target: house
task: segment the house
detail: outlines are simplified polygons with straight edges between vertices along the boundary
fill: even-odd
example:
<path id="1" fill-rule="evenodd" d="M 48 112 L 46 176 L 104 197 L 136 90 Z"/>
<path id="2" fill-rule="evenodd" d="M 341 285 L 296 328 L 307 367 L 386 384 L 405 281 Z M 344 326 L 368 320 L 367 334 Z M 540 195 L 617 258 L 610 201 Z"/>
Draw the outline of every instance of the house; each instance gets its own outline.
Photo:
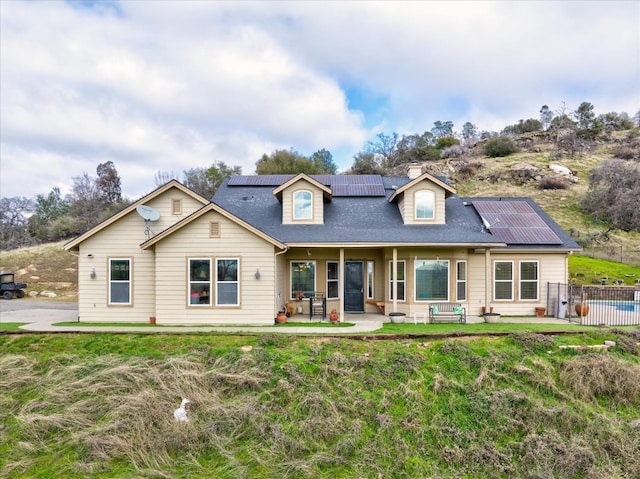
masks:
<path id="1" fill-rule="evenodd" d="M 412 165 L 407 177 L 383 177 L 376 175 L 291 175 L 235 176 L 225 180 L 210 202 L 173 180 L 64 246 L 78 255 L 80 321 L 142 322 L 154 317 L 159 324 L 272 324 L 276 313 L 288 304 L 308 314 L 310 296 L 322 291 L 327 310 L 336 309 L 344 319 L 344 313 L 423 312 L 434 302 L 461 302 L 470 315 L 480 315 L 483 307 L 491 306 L 504 315 L 533 315 L 535 307 L 547 306 L 546 282 L 568 282 L 567 256 L 581 248 L 529 198 L 460 198 L 445 180 L 421 171 L 420 166 Z"/>

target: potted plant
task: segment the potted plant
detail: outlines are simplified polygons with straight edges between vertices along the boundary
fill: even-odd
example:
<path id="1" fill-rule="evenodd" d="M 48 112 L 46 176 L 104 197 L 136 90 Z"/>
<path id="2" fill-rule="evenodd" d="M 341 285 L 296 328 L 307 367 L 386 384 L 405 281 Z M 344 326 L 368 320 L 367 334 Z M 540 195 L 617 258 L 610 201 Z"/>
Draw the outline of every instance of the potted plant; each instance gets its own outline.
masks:
<path id="1" fill-rule="evenodd" d="M 301 299 L 304 299 L 304 292 L 301 290 L 296 290 L 294 294 L 295 300 L 299 302 L 303 300 Z M 302 314 L 303 310 L 302 306 L 300 305 L 298 306 L 297 307 L 297 312 L 298 314 Z"/>
<path id="2" fill-rule="evenodd" d="M 287 319 L 286 311 L 284 307 L 278 312 L 276 319 L 277 323 L 280 324 L 286 323 Z"/>
<path id="3" fill-rule="evenodd" d="M 332 309 L 330 313 L 329 318 L 332 323 L 337 323 L 339 318 L 338 319 L 338 314 L 336 310 L 337 309 Z"/>
<path id="4" fill-rule="evenodd" d="M 577 314 L 581 317 L 583 317 L 587 315 L 589 311 L 589 305 L 585 303 L 588 298 L 588 294 L 587 293 L 583 293 L 580 302 L 575 304 L 575 308 L 576 314 Z"/>
<path id="5" fill-rule="evenodd" d="M 544 317 L 546 310 L 546 308 L 542 307 L 535 307 L 535 312 L 537 317 Z"/>

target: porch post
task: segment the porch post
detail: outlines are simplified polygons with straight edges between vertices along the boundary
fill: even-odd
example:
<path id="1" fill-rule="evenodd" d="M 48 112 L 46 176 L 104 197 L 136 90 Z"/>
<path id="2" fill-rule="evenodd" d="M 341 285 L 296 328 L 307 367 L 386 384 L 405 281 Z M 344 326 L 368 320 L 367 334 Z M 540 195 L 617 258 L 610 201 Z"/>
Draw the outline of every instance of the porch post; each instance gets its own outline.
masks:
<path id="1" fill-rule="evenodd" d="M 485 302 L 486 312 L 490 312 L 492 297 L 492 276 L 491 261 L 490 248 L 487 247 L 485 250 Z"/>
<path id="2" fill-rule="evenodd" d="M 339 255 L 339 287 L 339 321 L 344 323 L 344 311 L 345 313 L 344 304 L 344 248 L 340 248 Z"/>
<path id="3" fill-rule="evenodd" d="M 397 268 L 397 247 L 393 247 L 392 262 L 393 279 L 392 284 L 393 304 L 392 308 L 393 312 L 397 312 L 397 277 L 398 273 Z"/>

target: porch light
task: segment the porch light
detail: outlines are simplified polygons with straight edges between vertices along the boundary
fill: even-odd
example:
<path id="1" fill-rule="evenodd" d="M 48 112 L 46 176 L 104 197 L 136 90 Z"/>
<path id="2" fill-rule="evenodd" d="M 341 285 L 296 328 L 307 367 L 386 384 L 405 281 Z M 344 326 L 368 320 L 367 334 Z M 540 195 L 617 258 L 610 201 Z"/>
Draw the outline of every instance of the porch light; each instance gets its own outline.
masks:
<path id="1" fill-rule="evenodd" d="M 95 268 L 93 268 L 90 274 L 91 279 L 95 279 L 96 277 L 96 273 Z"/>
<path id="2" fill-rule="evenodd" d="M 259 270 L 259 268 L 257 268 L 255 273 L 254 275 L 257 280 L 259 280 L 261 278 L 261 274 Z"/>

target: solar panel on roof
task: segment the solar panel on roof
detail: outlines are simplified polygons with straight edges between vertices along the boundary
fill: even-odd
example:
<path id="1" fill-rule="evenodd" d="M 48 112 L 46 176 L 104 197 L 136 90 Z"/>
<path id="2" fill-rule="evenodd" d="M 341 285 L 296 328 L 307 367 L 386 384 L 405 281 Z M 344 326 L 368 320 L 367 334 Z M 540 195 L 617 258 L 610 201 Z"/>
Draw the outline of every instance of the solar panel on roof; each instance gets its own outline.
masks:
<path id="1" fill-rule="evenodd" d="M 528 203 L 523 201 L 501 200 L 499 201 L 472 201 L 473 205 L 480 215 L 486 228 L 498 239 L 508 244 L 562 244 L 561 240 Z"/>
<path id="2" fill-rule="evenodd" d="M 333 196 L 339 197 L 362 196 L 385 196 L 385 191 L 381 176 L 376 175 L 310 175 L 311 178 L 320 183 L 331 188 Z M 251 187 L 276 187 L 281 185 L 292 179 L 296 175 L 240 175 L 229 178 L 228 186 Z"/>

